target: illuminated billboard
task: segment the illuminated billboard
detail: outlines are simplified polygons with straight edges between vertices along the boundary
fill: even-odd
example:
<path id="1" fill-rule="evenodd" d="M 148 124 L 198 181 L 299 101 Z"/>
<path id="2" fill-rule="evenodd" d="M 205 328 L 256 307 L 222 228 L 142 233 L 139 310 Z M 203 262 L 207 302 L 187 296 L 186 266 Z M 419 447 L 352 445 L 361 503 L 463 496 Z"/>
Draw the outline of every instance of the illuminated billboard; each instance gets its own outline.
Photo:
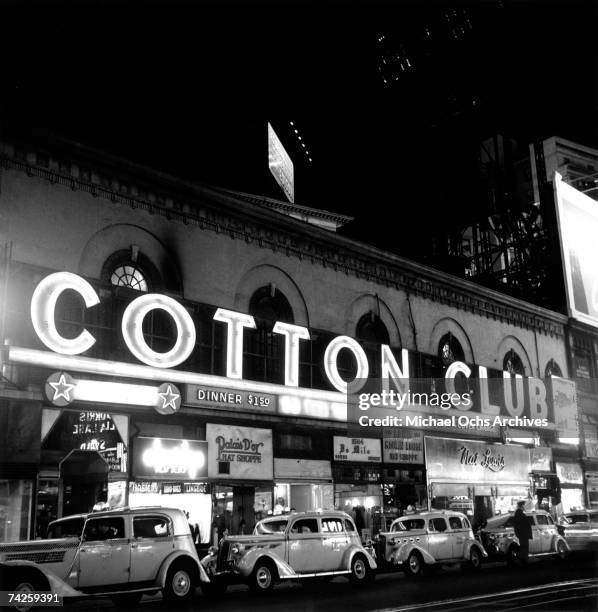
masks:
<path id="1" fill-rule="evenodd" d="M 292 161 L 270 123 L 268 123 L 268 162 L 270 171 L 290 202 L 294 203 L 294 169 Z"/>
<path id="2" fill-rule="evenodd" d="M 596 263 L 598 259 L 598 202 L 562 181 L 561 176 L 555 172 L 555 193 L 562 255 L 567 292 L 569 316 L 598 328 L 598 267 Z"/>

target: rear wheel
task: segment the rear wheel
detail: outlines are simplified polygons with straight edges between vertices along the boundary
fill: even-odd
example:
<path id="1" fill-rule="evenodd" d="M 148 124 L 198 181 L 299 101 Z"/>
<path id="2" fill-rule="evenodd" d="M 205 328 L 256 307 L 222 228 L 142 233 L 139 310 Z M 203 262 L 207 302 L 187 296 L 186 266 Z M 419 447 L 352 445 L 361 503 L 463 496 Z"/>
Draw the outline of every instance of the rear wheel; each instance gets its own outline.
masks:
<path id="1" fill-rule="evenodd" d="M 481 569 L 482 561 L 482 557 L 481 553 L 477 547 L 472 547 L 470 552 L 470 556 L 468 566 L 468 568 L 474 571 L 477 571 Z"/>
<path id="2" fill-rule="evenodd" d="M 34 594 L 43 591 L 51 591 L 47 579 L 41 573 L 35 572 L 26 572 L 21 576 L 12 582 L 10 592 L 26 595 Z M 32 605 L 25 603 L 23 605 L 15 606 L 13 607 L 20 612 L 28 612 L 33 609 Z"/>
<path id="3" fill-rule="evenodd" d="M 355 584 L 363 584 L 369 582 L 373 578 L 373 574 L 369 566 L 369 564 L 366 558 L 359 554 L 354 556 L 351 565 L 351 573 L 348 578 Z"/>
<path id="4" fill-rule="evenodd" d="M 258 561 L 255 566 L 250 578 L 249 583 L 250 589 L 256 592 L 265 592 L 271 590 L 274 586 L 276 578 L 275 571 L 271 563 L 267 561 Z"/>
<path id="5" fill-rule="evenodd" d="M 556 548 L 556 551 L 560 560 L 564 560 L 567 556 L 568 554 L 568 550 L 566 544 L 562 540 L 558 540 Z"/>

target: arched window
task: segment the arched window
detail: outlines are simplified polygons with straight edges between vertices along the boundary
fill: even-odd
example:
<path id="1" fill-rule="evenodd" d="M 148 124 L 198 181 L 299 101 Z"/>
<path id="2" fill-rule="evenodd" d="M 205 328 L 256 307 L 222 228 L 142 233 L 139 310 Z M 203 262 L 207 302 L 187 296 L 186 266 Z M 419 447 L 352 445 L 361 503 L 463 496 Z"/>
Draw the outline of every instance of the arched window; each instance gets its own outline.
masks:
<path id="1" fill-rule="evenodd" d="M 245 334 L 244 359 L 244 374 L 248 379 L 284 384 L 284 373 L 283 369 L 284 357 L 284 339 L 282 335 L 273 333 L 272 328 L 276 321 L 294 324 L 294 317 L 291 305 L 283 293 L 271 284 L 255 291 L 250 300 L 249 307 L 249 313 L 254 317 L 256 324 L 256 330 L 246 330 Z"/>
<path id="2" fill-rule="evenodd" d="M 550 378 L 551 376 L 562 377 L 562 371 L 560 367 L 554 359 L 551 359 L 548 363 L 545 370 L 545 377 Z"/>
<path id="3" fill-rule="evenodd" d="M 525 373 L 525 369 L 522 361 L 518 354 L 512 349 L 505 355 L 503 362 L 503 370 L 508 372 L 513 375 L 518 374 L 523 376 Z"/>
<path id="4" fill-rule="evenodd" d="M 459 341 L 449 332 L 442 337 L 439 343 L 438 350 L 438 356 L 440 360 L 442 368 L 445 369 L 455 361 L 459 361 L 464 362 L 465 358 L 463 349 Z"/>
<path id="5" fill-rule="evenodd" d="M 379 377 L 381 374 L 381 353 L 380 344 L 390 345 L 390 337 L 387 328 L 378 315 L 372 311 L 361 317 L 356 326 L 356 338 L 362 346 L 367 356 L 369 365 L 370 377 Z M 353 377 L 355 370 L 354 359 L 348 351 L 342 351 L 339 355 L 339 371 L 346 371 L 349 378 Z M 348 375 L 351 370 L 352 374 Z"/>
<path id="6" fill-rule="evenodd" d="M 126 287 L 139 291 L 146 292 L 148 291 L 148 285 L 144 272 L 135 264 L 131 263 L 129 264 L 122 264 L 116 267 L 112 273 L 110 281 L 112 285 Z"/>

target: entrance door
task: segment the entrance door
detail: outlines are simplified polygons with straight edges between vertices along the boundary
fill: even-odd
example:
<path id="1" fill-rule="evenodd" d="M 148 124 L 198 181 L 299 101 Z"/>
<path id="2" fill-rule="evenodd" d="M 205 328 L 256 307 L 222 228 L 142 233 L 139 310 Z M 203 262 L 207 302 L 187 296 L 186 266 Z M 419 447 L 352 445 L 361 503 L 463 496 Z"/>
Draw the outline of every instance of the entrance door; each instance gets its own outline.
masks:
<path id="1" fill-rule="evenodd" d="M 231 534 L 235 535 L 244 534 L 251 534 L 255 525 L 254 511 L 255 487 L 233 486 L 233 513 L 231 519 Z"/>
<path id="2" fill-rule="evenodd" d="M 80 568 L 78 586 L 85 589 L 100 586 L 105 587 L 101 590 L 109 590 L 109 585 L 121 585 L 129 581 L 130 547 L 128 539 L 126 535 L 123 517 L 100 517 L 89 519 L 86 523 L 80 550 Z"/>
<path id="3" fill-rule="evenodd" d="M 100 501 L 106 501 L 109 467 L 104 458 L 96 451 L 74 450 L 61 462 L 59 468 L 61 501 L 60 516 L 66 516 L 74 514 L 91 512 L 95 504 Z"/>

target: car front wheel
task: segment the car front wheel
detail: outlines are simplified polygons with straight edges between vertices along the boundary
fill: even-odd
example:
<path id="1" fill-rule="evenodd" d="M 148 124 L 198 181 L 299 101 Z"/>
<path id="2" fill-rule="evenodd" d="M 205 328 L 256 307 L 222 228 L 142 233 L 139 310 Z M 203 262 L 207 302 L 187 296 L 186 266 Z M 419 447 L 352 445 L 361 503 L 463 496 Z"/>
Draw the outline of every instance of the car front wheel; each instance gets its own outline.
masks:
<path id="1" fill-rule="evenodd" d="M 568 554 L 568 550 L 566 544 L 562 540 L 558 540 L 556 548 L 556 551 L 560 560 L 564 560 L 567 556 Z"/>
<path id="2" fill-rule="evenodd" d="M 166 583 L 164 589 L 164 598 L 169 601 L 188 601 L 193 595 L 194 588 L 193 585 L 192 575 L 188 567 L 181 565 L 177 565 L 169 569 L 166 579 Z"/>
<path id="3" fill-rule="evenodd" d="M 405 564 L 405 571 L 408 576 L 415 577 L 420 577 L 423 573 L 423 561 L 420 554 L 414 550 L 410 554 Z"/>
<path id="4" fill-rule="evenodd" d="M 275 574 L 271 564 L 262 560 L 256 564 L 250 578 L 249 585 L 251 589 L 256 592 L 265 592 L 270 590 L 273 588 L 275 581 Z"/>

